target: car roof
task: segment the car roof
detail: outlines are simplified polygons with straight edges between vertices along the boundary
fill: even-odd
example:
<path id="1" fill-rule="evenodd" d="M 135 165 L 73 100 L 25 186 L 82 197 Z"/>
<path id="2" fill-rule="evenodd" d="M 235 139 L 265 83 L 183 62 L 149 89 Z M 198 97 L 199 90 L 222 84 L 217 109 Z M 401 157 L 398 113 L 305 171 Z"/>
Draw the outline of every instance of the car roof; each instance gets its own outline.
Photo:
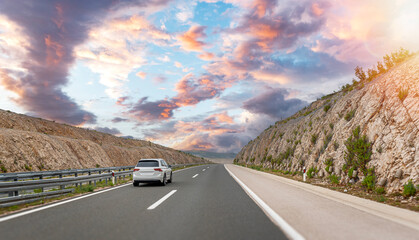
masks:
<path id="1" fill-rule="evenodd" d="M 141 159 L 138 161 L 144 161 L 155 160 L 156 161 L 163 160 L 165 159 L 157 158 L 159 159 L 156 158 L 154 159 Z"/>

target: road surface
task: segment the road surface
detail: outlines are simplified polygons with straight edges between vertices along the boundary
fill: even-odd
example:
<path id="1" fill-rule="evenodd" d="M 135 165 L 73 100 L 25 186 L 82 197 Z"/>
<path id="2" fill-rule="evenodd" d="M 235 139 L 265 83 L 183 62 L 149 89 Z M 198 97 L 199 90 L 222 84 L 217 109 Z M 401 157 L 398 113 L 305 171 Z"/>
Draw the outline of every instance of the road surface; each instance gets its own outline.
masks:
<path id="1" fill-rule="evenodd" d="M 189 168 L 174 173 L 173 182 L 163 186 L 148 184 L 142 184 L 138 187 L 134 187 L 130 184 L 120 188 L 77 200 L 8 220 L 0 222 L 0 239 L 146 239 L 287 239 L 281 231 L 248 196 L 229 174 L 221 164 Z M 168 198 L 153 209 L 147 209 L 169 193 L 173 193 Z"/>
<path id="2" fill-rule="evenodd" d="M 174 173 L 174 182 L 163 187 L 151 184 L 143 184 L 139 187 L 134 187 L 130 184 L 40 207 L 30 210 L 0 218 L 0 239 L 287 239 L 384 239 L 419 239 L 419 213 L 390 206 L 289 179 L 229 164 L 214 164 L 185 169 Z"/>

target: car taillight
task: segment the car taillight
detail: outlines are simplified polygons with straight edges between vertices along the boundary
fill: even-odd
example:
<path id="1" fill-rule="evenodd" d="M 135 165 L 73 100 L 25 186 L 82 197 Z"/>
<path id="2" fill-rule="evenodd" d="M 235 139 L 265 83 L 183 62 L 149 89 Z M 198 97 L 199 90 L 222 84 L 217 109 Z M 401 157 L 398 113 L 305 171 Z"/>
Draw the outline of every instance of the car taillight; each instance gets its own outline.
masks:
<path id="1" fill-rule="evenodd" d="M 160 168 L 156 168 L 153 170 L 157 171 L 162 172 L 162 169 Z"/>
<path id="2" fill-rule="evenodd" d="M 139 171 L 141 169 L 135 169 L 132 171 L 136 172 L 134 171 Z"/>

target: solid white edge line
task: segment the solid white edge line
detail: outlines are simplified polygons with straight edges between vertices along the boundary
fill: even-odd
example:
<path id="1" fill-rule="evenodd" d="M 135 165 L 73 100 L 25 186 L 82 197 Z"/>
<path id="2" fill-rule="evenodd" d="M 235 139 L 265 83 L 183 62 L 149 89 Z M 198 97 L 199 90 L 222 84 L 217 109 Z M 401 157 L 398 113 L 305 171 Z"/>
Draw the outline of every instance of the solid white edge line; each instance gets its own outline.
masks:
<path id="1" fill-rule="evenodd" d="M 22 216 L 36 212 L 40 211 L 57 206 L 74 201 L 85 198 L 89 197 L 102 193 L 113 190 L 133 184 L 130 181 L 130 183 L 124 184 L 116 187 L 112 187 L 101 191 L 85 195 L 60 202 L 55 203 L 44 206 L 30 210 L 25 211 L 7 216 L 0 218 L 0 223 L 9 220 Z M 188 168 L 182 169 L 174 171 L 174 173 L 194 168 L 196 167 L 190 167 Z M 198 167 L 200 166 L 195 166 Z"/>
<path id="2" fill-rule="evenodd" d="M 149 207 L 148 206 L 147 210 L 152 210 L 156 208 L 158 206 L 163 202 L 166 200 L 178 190 L 173 190 L 167 194 L 159 200 L 153 204 Z"/>
<path id="3" fill-rule="evenodd" d="M 198 176 L 200 174 L 196 174 L 191 178 L 194 178 Z"/>
<path id="4" fill-rule="evenodd" d="M 74 201 L 85 198 L 93 196 L 98 194 L 117 189 L 123 187 L 128 186 L 126 185 L 130 185 L 133 183 L 130 183 L 107 189 L 94 193 L 89 194 L 67 200 L 66 200 L 41 207 L 26 211 L 12 215 L 1 218 L 0 217 L 0 222 L 6 221 L 12 219 L 39 211 L 57 206 Z"/>
<path id="5" fill-rule="evenodd" d="M 299 233 L 281 217 L 271 208 L 260 198 L 249 188 L 239 179 L 224 165 L 225 168 L 228 172 L 233 178 L 248 194 L 264 211 L 270 217 L 272 221 L 282 229 L 285 233 L 287 235 L 292 239 L 299 240 L 305 240 L 305 238 Z"/>

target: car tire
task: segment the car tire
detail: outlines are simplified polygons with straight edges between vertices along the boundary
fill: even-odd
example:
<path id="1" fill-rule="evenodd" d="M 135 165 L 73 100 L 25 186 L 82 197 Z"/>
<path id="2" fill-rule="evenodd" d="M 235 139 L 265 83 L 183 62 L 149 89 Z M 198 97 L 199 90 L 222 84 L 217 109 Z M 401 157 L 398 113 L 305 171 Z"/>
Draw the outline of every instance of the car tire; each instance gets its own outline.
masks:
<path id="1" fill-rule="evenodd" d="M 135 181 L 134 180 L 133 185 L 134 187 L 138 187 L 139 186 L 139 182 Z"/>
<path id="2" fill-rule="evenodd" d="M 169 178 L 168 183 L 172 183 L 172 181 L 173 173 L 171 171 L 170 180 Z"/>
<path id="3" fill-rule="evenodd" d="M 166 175 L 164 175 L 163 180 L 161 183 L 162 186 L 165 186 L 167 182 Z"/>

